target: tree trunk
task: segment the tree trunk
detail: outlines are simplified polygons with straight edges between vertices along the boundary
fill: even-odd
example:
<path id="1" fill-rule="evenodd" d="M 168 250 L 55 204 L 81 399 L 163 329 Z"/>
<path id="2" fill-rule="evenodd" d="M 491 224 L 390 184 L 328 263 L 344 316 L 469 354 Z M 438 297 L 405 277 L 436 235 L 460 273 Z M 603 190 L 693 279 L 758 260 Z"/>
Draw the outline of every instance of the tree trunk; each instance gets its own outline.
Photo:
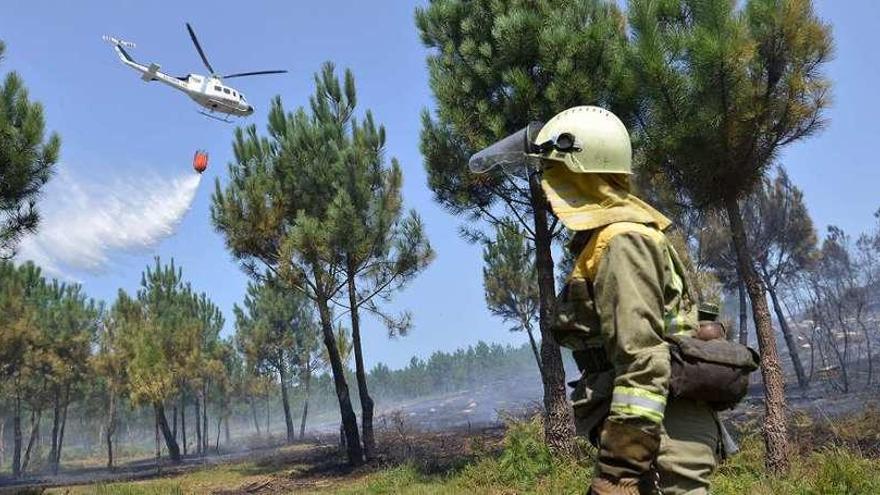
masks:
<path id="1" fill-rule="evenodd" d="M 205 380 L 202 385 L 201 395 L 202 403 L 202 446 L 201 451 L 202 455 L 207 455 L 209 447 L 208 414 L 207 380 Z"/>
<path id="2" fill-rule="evenodd" d="M 175 404 L 172 407 L 172 433 L 175 439 L 178 440 L 178 408 Z"/>
<path id="3" fill-rule="evenodd" d="M 310 384 L 312 372 L 309 361 L 306 364 L 306 371 L 304 377 L 304 388 L 305 388 L 303 408 L 299 436 L 300 440 L 304 439 L 304 436 L 307 418 L 309 406 L 310 392 Z"/>
<path id="4" fill-rule="evenodd" d="M 833 328 L 830 322 L 830 316 L 826 315 L 827 311 L 822 308 L 822 291 L 814 281 L 812 284 L 813 294 L 810 298 L 814 308 L 813 314 L 815 322 L 818 322 L 827 342 L 839 364 L 841 372 L 842 386 L 838 386 L 834 380 L 830 380 L 833 386 L 845 392 L 849 390 L 849 379 L 848 372 L 845 361 L 834 339 Z M 820 346 L 820 354 L 823 368 L 828 368 L 828 361 L 822 346 Z M 830 295 L 825 299 L 831 299 Z"/>
<path id="5" fill-rule="evenodd" d="M 215 450 L 218 455 L 220 454 L 220 448 L 219 450 L 220 440 L 221 428 L 222 418 L 219 414 L 217 417 L 217 429 L 215 445 Z"/>
<path id="6" fill-rule="evenodd" d="M 871 337 L 867 327 L 862 317 L 862 314 L 864 310 L 865 303 L 862 301 L 861 296 L 857 296 L 860 298 L 857 304 L 856 315 L 856 321 L 863 333 L 865 339 L 868 367 L 868 373 L 866 382 L 866 386 L 870 386 L 873 378 L 873 355 L 871 341 Z M 864 290 L 862 289 L 854 289 L 857 290 Z"/>
<path id="7" fill-rule="evenodd" d="M 548 224 L 546 198 L 541 187 L 537 174 L 531 174 L 529 179 L 530 195 L 535 230 L 536 268 L 538 277 L 540 309 L 539 327 L 541 332 L 541 361 L 544 372 L 542 378 L 544 393 L 544 424 L 545 440 L 552 451 L 563 454 L 573 453 L 575 449 L 575 432 L 572 410 L 568 402 L 561 350 L 550 332 L 550 322 L 555 309 L 555 281 L 551 245 L 552 239 Z"/>
<path id="8" fill-rule="evenodd" d="M 253 418 L 253 420 L 257 433 L 258 437 L 262 436 L 261 432 L 261 428 L 258 419 L 257 411 L 255 401 L 253 397 L 249 395 L 250 400 L 249 400 Z"/>
<path id="9" fill-rule="evenodd" d="M 48 458 L 49 467 L 53 474 L 57 474 L 57 469 L 55 465 L 55 460 L 58 447 L 58 437 L 60 432 L 61 416 L 61 391 L 60 386 L 56 385 L 53 389 L 54 389 L 53 399 L 52 418 L 51 446 Z"/>
<path id="10" fill-rule="evenodd" d="M 5 465 L 6 459 L 6 446 L 5 437 L 6 417 L 2 417 L 0 420 L 0 466 Z"/>
<path id="11" fill-rule="evenodd" d="M 355 371 L 362 412 L 362 437 L 365 459 L 370 462 L 374 458 L 375 444 L 373 425 L 374 402 L 370 396 L 368 390 L 361 342 L 359 313 L 356 286 L 354 278 L 355 268 L 349 260 L 348 267 L 348 278 L 347 282 L 352 330 L 352 342 L 355 358 Z"/>
<path id="12" fill-rule="evenodd" d="M 57 449 L 55 453 L 55 457 L 53 459 L 53 474 L 57 474 L 59 469 L 62 450 L 66 427 L 67 414 L 70 402 L 70 385 L 68 382 L 65 386 L 65 390 L 62 411 L 60 430 L 57 442 Z"/>
<path id="13" fill-rule="evenodd" d="M 808 382 L 812 382 L 814 376 L 815 364 L 816 335 L 816 329 L 815 322 L 811 331 L 810 344 L 810 369 L 809 371 Z"/>
<path id="14" fill-rule="evenodd" d="M 288 385 L 287 368 L 285 363 L 283 357 L 279 357 L 278 370 L 280 381 L 282 402 L 285 420 L 287 443 L 293 443 L 295 432 L 289 400 L 288 391 Z"/>
<path id="15" fill-rule="evenodd" d="M 345 451 L 346 449 L 347 442 L 346 437 L 346 431 L 343 423 L 341 422 L 340 421 L 339 442 L 339 447 L 341 451 Z"/>
<path id="16" fill-rule="evenodd" d="M 51 437 L 51 441 L 52 443 L 49 458 L 50 467 L 54 475 L 57 474 L 57 466 L 55 465 L 55 461 L 58 450 L 58 439 L 60 431 L 61 415 L 61 393 L 60 386 L 54 386 L 53 409 L 53 422 Z"/>
<path id="17" fill-rule="evenodd" d="M 157 474 L 161 474 L 161 454 L 159 426 L 159 419 L 157 411 L 154 415 L 154 431 L 155 453 L 155 462 L 156 466 Z"/>
<path id="18" fill-rule="evenodd" d="M 107 465 L 108 469 L 113 469 L 114 465 L 113 452 L 113 435 L 117 427 L 117 415 L 116 394 L 111 391 L 108 410 L 108 420 L 106 430 L 106 441 L 108 458 Z"/>
<path id="19" fill-rule="evenodd" d="M 186 456 L 187 454 L 187 445 L 186 422 L 185 410 L 186 411 L 185 391 L 181 387 L 180 401 L 181 433 L 181 438 L 183 451 L 183 455 Z"/>
<path id="20" fill-rule="evenodd" d="M 159 403 L 155 403 L 154 406 L 157 423 L 162 435 L 163 435 L 169 456 L 174 463 L 180 463 L 181 461 L 180 449 L 170 430 L 164 410 L 163 404 Z"/>
<path id="21" fill-rule="evenodd" d="M 762 430 L 766 449 L 766 465 L 772 473 L 785 473 L 789 467 L 789 453 L 787 427 L 785 415 L 785 402 L 784 379 L 777 352 L 777 347 L 763 285 L 754 269 L 753 260 L 746 236 L 739 205 L 734 197 L 726 200 L 726 209 L 737 258 L 737 267 L 739 275 L 745 285 L 751 304 L 758 343 L 761 356 L 761 370 L 764 383 L 765 397 L 765 417 Z"/>
<path id="22" fill-rule="evenodd" d="M 848 393 L 850 389 L 848 375 L 848 367 L 849 359 L 848 355 L 849 351 L 849 331 L 843 315 L 844 303 L 842 298 L 843 296 L 838 291 L 838 297 L 834 298 L 835 310 L 840 329 L 843 333 L 843 348 L 842 357 L 839 358 L 844 379 L 844 393 Z M 833 334 L 829 334 L 829 339 L 833 342 L 834 338 Z M 839 353 L 838 349 L 835 342 L 834 349 Z"/>
<path id="23" fill-rule="evenodd" d="M 744 283 L 740 275 L 738 283 L 739 307 L 739 342 L 743 345 L 748 345 L 748 329 L 747 312 L 746 291 Z"/>
<path id="24" fill-rule="evenodd" d="M 196 434 L 197 448 L 196 453 L 197 455 L 201 454 L 202 438 L 201 415 L 201 404 L 200 400 L 199 393 L 196 393 L 194 402 L 195 414 Z"/>
<path id="25" fill-rule="evenodd" d="M 530 343 L 536 362 L 540 374 L 543 380 L 544 374 L 544 370 L 541 362 L 539 350 L 535 339 L 533 334 L 533 330 L 530 324 L 526 324 L 525 329 L 528 335 Z"/>
<path id="26" fill-rule="evenodd" d="M 228 410 L 227 410 L 224 417 L 225 429 L 224 433 L 225 441 L 227 446 L 231 444 L 231 436 L 229 423 L 230 415 Z"/>
<path id="27" fill-rule="evenodd" d="M 807 387 L 807 378 L 799 354 L 798 347 L 785 316 L 775 288 L 767 282 L 766 286 L 771 298 L 775 314 L 779 323 L 797 378 L 799 387 L 803 389 Z M 765 276 L 765 283 L 767 279 Z"/>
<path id="28" fill-rule="evenodd" d="M 13 463 L 12 465 L 13 477 L 18 478 L 22 476 L 21 463 L 22 439 L 21 416 L 21 399 L 18 391 L 16 391 L 15 406 L 13 421 Z"/>
<path id="29" fill-rule="evenodd" d="M 361 465 L 363 461 L 363 452 L 361 447 L 356 417 L 351 403 L 349 389 L 344 374 L 344 368 L 333 331 L 332 317 L 326 299 L 320 298 L 316 301 L 319 312 L 324 343 L 329 355 L 332 375 L 340 410 L 343 431 L 346 438 L 346 446 L 348 463 L 354 466 Z M 321 280 L 315 266 L 316 282 Z"/>
<path id="30" fill-rule="evenodd" d="M 35 410 L 37 411 L 32 410 L 31 417 L 31 430 L 29 439 L 21 466 L 21 472 L 23 473 L 27 471 L 29 464 L 33 447 L 39 434 L 39 430 L 42 416 L 42 409 Z"/>

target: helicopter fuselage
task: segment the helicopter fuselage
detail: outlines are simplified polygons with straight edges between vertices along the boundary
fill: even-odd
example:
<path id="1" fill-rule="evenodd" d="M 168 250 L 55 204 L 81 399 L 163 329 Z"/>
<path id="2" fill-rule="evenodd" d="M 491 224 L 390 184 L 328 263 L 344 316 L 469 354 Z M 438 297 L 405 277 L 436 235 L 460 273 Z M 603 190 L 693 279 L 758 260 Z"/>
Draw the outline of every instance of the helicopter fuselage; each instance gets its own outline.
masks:
<path id="1" fill-rule="evenodd" d="M 175 77 L 159 71 L 159 64 L 144 65 L 133 60 L 125 50 L 122 42 L 113 38 L 107 39 L 113 46 L 123 63 L 141 74 L 141 79 L 147 82 L 154 81 L 161 82 L 184 93 L 201 106 L 210 111 L 241 117 L 251 115 L 254 109 L 240 92 L 224 84 L 220 78 L 215 76 L 205 76 L 197 74 L 189 74 L 184 77 Z"/>

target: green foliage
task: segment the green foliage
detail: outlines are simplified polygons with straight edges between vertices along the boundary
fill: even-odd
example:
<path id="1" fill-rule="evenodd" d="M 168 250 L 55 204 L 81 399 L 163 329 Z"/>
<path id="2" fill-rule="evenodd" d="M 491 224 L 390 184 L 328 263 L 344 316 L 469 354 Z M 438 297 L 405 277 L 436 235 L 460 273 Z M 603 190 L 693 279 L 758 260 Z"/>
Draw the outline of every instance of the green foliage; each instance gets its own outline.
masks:
<path id="1" fill-rule="evenodd" d="M 803 457 L 793 465 L 792 472 L 782 477 L 775 477 L 768 474 L 763 463 L 763 451 L 760 440 L 757 436 L 751 435 L 743 441 L 741 452 L 722 465 L 713 479 L 713 492 L 722 495 L 732 495 L 744 493 L 752 493 L 758 495 L 816 495 L 835 494 L 866 495 L 876 493 L 880 487 L 880 477 L 877 473 L 878 464 L 876 460 L 861 456 L 845 448 L 831 446 Z"/>
<path id="2" fill-rule="evenodd" d="M 6 76 L 0 89 L 0 258 L 11 257 L 21 236 L 36 229 L 40 218 L 36 205 L 41 189 L 50 178 L 59 156 L 61 138 L 54 133 L 46 137 L 43 108 L 40 103 L 30 101 L 24 82 L 16 72 L 10 72 Z M 6 46 L 0 40 L 0 62 Z"/>
<path id="3" fill-rule="evenodd" d="M 541 477 L 552 471 L 553 458 L 542 437 L 543 425 L 536 418 L 529 422 L 517 423 L 512 424 L 504 438 L 504 447 L 498 461 L 499 474 L 503 483 L 517 486 L 527 486 L 534 483 Z"/>
<path id="4" fill-rule="evenodd" d="M 486 243 L 483 250 L 484 267 L 483 272 L 484 289 L 488 308 L 493 314 L 513 323 L 512 331 L 531 330 L 537 318 L 539 295 L 533 250 L 529 247 L 525 235 L 514 223 L 497 225 L 494 242 Z"/>
<path id="5" fill-rule="evenodd" d="M 503 216 L 511 215 L 530 230 L 532 199 L 527 182 L 514 175 L 476 175 L 467 171 L 466 162 L 473 152 L 524 127 L 532 120 L 547 120 L 557 113 L 572 106 L 590 104 L 609 106 L 623 116 L 628 115 L 629 87 L 623 69 L 626 41 L 623 16 L 614 2 L 599 0 L 533 1 L 491 1 L 435 0 L 416 11 L 416 23 L 424 43 L 431 51 L 427 61 L 431 87 L 437 103 L 436 116 L 424 112 L 421 146 L 431 188 L 438 202 L 456 215 L 498 223 Z M 479 233 L 467 231 L 467 235 L 485 239 Z"/>
<path id="6" fill-rule="evenodd" d="M 479 342 L 477 345 L 459 349 L 453 352 L 436 351 L 426 359 L 412 358 L 408 365 L 398 370 L 390 370 L 386 365 L 379 363 L 369 372 L 369 381 L 373 384 L 376 395 L 387 400 L 411 398 L 461 390 L 473 385 L 493 380 L 501 380 L 520 375 L 523 369 L 528 369 L 532 366 L 529 348 L 525 346 L 517 348 Z"/>
<path id="7" fill-rule="evenodd" d="M 331 304 L 340 304 L 336 299 L 346 285 L 353 296 L 353 278 L 364 272 L 378 277 L 362 302 L 392 289 L 420 269 L 426 261 L 415 260 L 406 246 L 416 246 L 416 252 L 431 252 L 421 233 L 421 224 L 414 215 L 411 222 L 398 225 L 400 172 L 396 167 L 390 173 L 384 169 L 380 151 L 384 145 L 384 130 L 377 128 L 370 114 L 361 122 L 354 115 L 356 96 L 353 74 L 347 70 L 341 83 L 331 63 L 326 63 L 315 77 L 316 90 L 310 101 L 310 111 L 300 108 L 293 112 L 285 112 L 279 96 L 273 100 L 266 137 L 258 136 L 255 126 L 237 130 L 233 148 L 236 161 L 229 166 L 230 183 L 224 188 L 217 181 L 211 211 L 215 227 L 225 235 L 226 244 L 248 273 L 259 280 L 267 270 L 285 290 L 298 290 L 315 302 L 346 432 L 350 462 L 360 463 L 360 451 L 356 421 L 349 399 L 344 369 L 336 340 Z M 387 254 L 402 246 L 404 256 L 396 258 Z M 358 302 L 349 302 L 348 309 L 355 310 Z"/>
<path id="8" fill-rule="evenodd" d="M 624 69 L 627 42 L 625 22 L 616 2 L 604 0 L 517 0 L 504 2 L 493 0 L 434 0 L 416 10 L 416 22 L 423 44 L 430 49 L 427 61 L 430 86 L 435 98 L 436 112 L 423 111 L 420 149 L 423 154 L 430 187 L 437 202 L 453 214 L 473 223 L 480 219 L 494 226 L 515 222 L 534 246 L 541 318 L 546 319 L 552 313 L 555 295 L 551 244 L 563 231 L 557 220 L 548 221 L 548 206 L 537 175 L 529 173 L 472 174 L 466 165 L 470 155 L 536 120 L 546 121 L 567 108 L 580 105 L 606 106 L 626 119 L 632 112 L 633 88 Z M 541 364 L 546 383 L 545 400 L 549 420 L 555 423 L 546 429 L 556 450 L 570 450 L 573 427 L 565 397 L 561 354 L 543 322 Z M 462 225 L 461 234 L 470 241 L 492 242 L 480 225 Z"/>
<path id="9" fill-rule="evenodd" d="M 501 452 L 496 456 L 488 456 L 476 463 L 468 466 L 456 477 L 455 485 L 472 492 L 493 493 L 499 491 L 511 491 L 517 493 L 573 493 L 580 492 L 588 486 L 592 470 L 591 464 L 587 461 L 565 456 L 553 456 L 543 438 L 543 426 L 539 416 L 528 420 L 510 422 L 506 431 Z"/>
<path id="10" fill-rule="evenodd" d="M 283 373 L 297 364 L 301 353 L 299 349 L 300 343 L 304 343 L 313 350 L 317 339 L 317 327 L 311 304 L 305 296 L 298 292 L 283 290 L 270 281 L 264 284 L 249 283 L 244 302 L 244 308 L 235 305 L 233 310 L 235 315 L 236 341 L 238 347 L 245 357 L 248 367 L 258 373 L 275 372 Z"/>
<path id="11" fill-rule="evenodd" d="M 233 147 L 236 161 L 229 166 L 230 182 L 224 189 L 217 180 L 211 212 L 215 227 L 224 234 L 228 247 L 250 275 L 260 279 L 265 269 L 271 270 L 285 287 L 298 289 L 313 299 L 327 302 L 340 291 L 340 271 L 344 264 L 342 253 L 333 243 L 333 233 L 325 227 L 331 206 L 338 193 L 338 182 L 344 175 L 345 136 L 352 123 L 355 100 L 353 76 L 347 70 L 343 87 L 336 76 L 332 64 L 328 63 L 315 78 L 316 90 L 310 101 L 310 113 L 301 107 L 294 112 L 286 112 L 279 96 L 272 101 L 266 137 L 259 136 L 255 126 L 236 129 Z"/>
<path id="12" fill-rule="evenodd" d="M 118 335 L 106 335 L 107 345 L 114 346 L 116 337 L 124 340 L 121 344 L 126 359 L 127 389 L 133 402 L 159 404 L 174 396 L 183 381 L 200 382 L 222 374 L 222 364 L 219 359 L 220 346 L 219 333 L 224 324 L 224 319 L 219 309 L 203 294 L 195 294 L 183 280 L 182 270 L 172 262 L 165 264 L 157 257 L 153 267 L 147 267 L 142 276 L 141 286 L 135 300 L 121 291 L 114 305 L 110 324 Z"/>
<path id="13" fill-rule="evenodd" d="M 663 172 L 674 188 L 683 191 L 698 208 L 722 206 L 725 200 L 742 198 L 756 188 L 782 147 L 816 133 L 824 125 L 823 112 L 829 104 L 830 82 L 822 72 L 832 53 L 831 28 L 816 17 L 811 0 L 750 0 L 741 5 L 733 0 L 634 0 L 628 5 L 633 37 L 631 68 L 638 83 L 643 112 L 639 127 L 640 141 L 639 163 L 650 173 Z"/>
<path id="14" fill-rule="evenodd" d="M 816 233 L 801 191 L 792 181 L 781 166 L 775 176 L 762 179 L 753 193 L 742 202 L 743 220 L 748 238 L 753 249 L 759 272 L 767 285 L 774 288 L 783 282 L 789 281 L 812 264 L 817 241 Z M 736 262 L 729 234 L 729 226 L 721 215 L 709 215 L 699 237 L 701 254 L 707 265 L 712 267 L 729 288 L 737 284 Z"/>
<path id="15" fill-rule="evenodd" d="M 364 307 L 386 322 L 390 335 L 403 334 L 408 330 L 412 319 L 408 313 L 395 317 L 382 312 L 375 302 L 377 298 L 388 300 L 393 292 L 400 289 L 431 262 L 434 254 L 426 237 L 421 220 L 414 209 L 403 215 L 401 190 L 403 178 L 401 168 L 396 159 L 392 158 L 390 168 L 385 165 L 385 128 L 375 122 L 369 109 L 361 123 L 352 117 L 350 124 L 350 134 L 341 145 L 344 151 L 337 193 L 327 213 L 325 228 L 332 231 L 332 243 L 344 256 L 345 279 L 349 282 L 349 306 L 353 306 L 351 314 L 353 330 L 360 328 L 357 321 L 359 308 Z"/>

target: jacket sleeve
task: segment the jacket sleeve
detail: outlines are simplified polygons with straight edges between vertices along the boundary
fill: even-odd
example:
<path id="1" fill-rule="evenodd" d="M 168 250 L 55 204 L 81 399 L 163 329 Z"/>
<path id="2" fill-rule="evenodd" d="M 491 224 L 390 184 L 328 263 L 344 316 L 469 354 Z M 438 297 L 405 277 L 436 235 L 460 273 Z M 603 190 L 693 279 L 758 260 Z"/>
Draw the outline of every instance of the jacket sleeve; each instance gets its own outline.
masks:
<path id="1" fill-rule="evenodd" d="M 663 339 L 664 327 L 664 283 L 671 269 L 663 247 L 658 242 L 639 233 L 630 232 L 617 235 L 610 240 L 599 262 L 593 282 L 595 302 L 606 352 L 615 370 L 615 378 L 610 412 L 600 434 L 600 470 L 608 471 L 615 477 L 639 476 L 647 472 L 659 449 L 660 427 L 664 414 L 671 370 L 667 345 Z"/>

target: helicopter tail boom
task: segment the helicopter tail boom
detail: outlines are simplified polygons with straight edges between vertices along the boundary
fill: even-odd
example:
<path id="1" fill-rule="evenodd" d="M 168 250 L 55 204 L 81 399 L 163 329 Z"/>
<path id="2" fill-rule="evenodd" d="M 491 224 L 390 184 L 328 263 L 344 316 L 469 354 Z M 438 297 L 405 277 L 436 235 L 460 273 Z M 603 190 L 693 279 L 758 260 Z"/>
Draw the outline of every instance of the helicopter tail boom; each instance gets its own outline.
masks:
<path id="1" fill-rule="evenodd" d="M 156 79 L 156 76 L 160 67 L 159 64 L 151 63 L 145 72 L 142 73 L 141 79 L 147 82 L 151 81 Z"/>

